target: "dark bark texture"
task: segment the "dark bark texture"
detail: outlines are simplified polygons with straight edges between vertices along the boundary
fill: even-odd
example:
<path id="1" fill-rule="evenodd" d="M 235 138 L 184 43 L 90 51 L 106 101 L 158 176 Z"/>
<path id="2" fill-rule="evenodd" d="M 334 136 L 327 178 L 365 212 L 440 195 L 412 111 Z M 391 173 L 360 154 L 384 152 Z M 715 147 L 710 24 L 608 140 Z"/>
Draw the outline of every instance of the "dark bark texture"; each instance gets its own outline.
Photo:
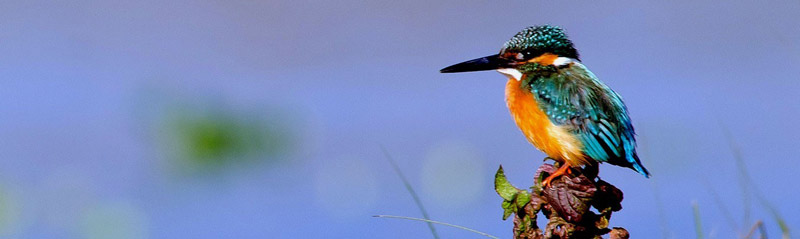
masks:
<path id="1" fill-rule="evenodd" d="M 597 167 L 589 166 L 582 169 L 573 169 L 571 175 L 564 175 L 554 179 L 548 187 L 542 187 L 542 181 L 556 170 L 559 165 L 543 164 L 536 172 L 531 190 L 522 190 L 512 186 L 506 179 L 502 166 L 498 170 L 495 179 L 495 189 L 504 200 L 502 206 L 504 210 L 503 220 L 514 214 L 514 237 L 518 239 L 602 239 L 607 233 L 609 239 L 629 239 L 629 234 L 624 228 L 616 227 L 612 229 L 608 228 L 612 213 L 621 210 L 622 192 L 611 184 L 597 178 Z M 548 223 L 541 229 L 536 222 L 537 216 L 540 212 L 548 219 Z"/>

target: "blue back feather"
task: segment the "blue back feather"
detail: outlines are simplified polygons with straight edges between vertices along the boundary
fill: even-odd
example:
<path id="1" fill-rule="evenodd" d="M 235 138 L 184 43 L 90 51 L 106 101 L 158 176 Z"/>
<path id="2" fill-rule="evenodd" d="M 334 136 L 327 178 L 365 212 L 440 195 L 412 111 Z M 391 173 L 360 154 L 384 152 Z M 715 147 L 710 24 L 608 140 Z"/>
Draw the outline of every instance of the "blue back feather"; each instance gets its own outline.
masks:
<path id="1" fill-rule="evenodd" d="M 535 64 L 527 69 L 522 69 L 526 73 L 529 86 L 541 109 L 547 114 L 550 121 L 559 126 L 564 126 L 580 140 L 583 145 L 583 151 L 586 156 L 594 160 L 631 168 L 649 178 L 649 173 L 642 165 L 636 153 L 635 146 L 635 133 L 626 109 L 621 97 L 604 84 L 598 80 L 596 76 L 578 62 L 568 66 L 560 68 Z"/>

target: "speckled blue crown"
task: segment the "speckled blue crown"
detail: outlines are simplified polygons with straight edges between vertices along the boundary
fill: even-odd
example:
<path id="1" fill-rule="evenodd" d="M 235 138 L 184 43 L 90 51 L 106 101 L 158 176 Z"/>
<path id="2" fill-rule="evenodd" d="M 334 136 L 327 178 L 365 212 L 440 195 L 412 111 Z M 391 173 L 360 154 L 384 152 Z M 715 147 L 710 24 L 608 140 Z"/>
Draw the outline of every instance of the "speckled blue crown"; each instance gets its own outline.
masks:
<path id="1" fill-rule="evenodd" d="M 536 56 L 546 53 L 550 53 L 565 57 L 578 59 L 578 54 L 572 43 L 562 29 L 555 26 L 544 25 L 542 26 L 534 26 L 526 28 L 519 32 L 504 44 L 501 54 L 508 52 L 517 52 L 530 54 Z"/>

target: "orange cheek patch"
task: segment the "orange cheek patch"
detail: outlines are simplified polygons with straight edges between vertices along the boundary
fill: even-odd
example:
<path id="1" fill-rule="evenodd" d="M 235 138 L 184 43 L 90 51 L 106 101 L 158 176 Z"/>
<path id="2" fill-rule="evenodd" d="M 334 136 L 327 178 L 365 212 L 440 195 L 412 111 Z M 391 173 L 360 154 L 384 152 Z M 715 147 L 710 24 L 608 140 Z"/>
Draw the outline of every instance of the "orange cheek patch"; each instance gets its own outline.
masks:
<path id="1" fill-rule="evenodd" d="M 512 59 L 516 59 L 518 53 L 511 52 L 507 52 L 502 55 L 503 58 Z"/>
<path id="2" fill-rule="evenodd" d="M 529 60 L 526 62 L 533 63 L 537 63 L 541 65 L 553 65 L 553 64 L 558 57 L 558 55 L 553 54 L 549 53 L 545 53 L 540 56 L 537 57 Z"/>

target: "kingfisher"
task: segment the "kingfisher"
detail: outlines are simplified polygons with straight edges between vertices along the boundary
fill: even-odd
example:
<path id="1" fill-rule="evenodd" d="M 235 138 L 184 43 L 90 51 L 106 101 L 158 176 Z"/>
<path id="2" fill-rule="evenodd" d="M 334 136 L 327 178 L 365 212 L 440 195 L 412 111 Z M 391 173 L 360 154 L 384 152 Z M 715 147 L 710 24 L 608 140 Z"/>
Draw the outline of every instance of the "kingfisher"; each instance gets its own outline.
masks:
<path id="1" fill-rule="evenodd" d="M 543 180 L 543 184 L 546 188 L 554 178 L 571 173 L 572 168 L 579 169 L 584 166 L 593 166 L 605 162 L 615 165 L 630 168 L 649 178 L 650 174 L 643 166 L 636 152 L 635 132 L 625 105 L 619 95 L 602 82 L 585 66 L 581 63 L 578 52 L 563 30 L 555 26 L 543 25 L 525 28 L 505 43 L 499 53 L 463 62 L 440 69 L 441 73 L 469 72 L 474 71 L 495 70 L 508 77 L 505 89 L 506 103 L 515 122 L 529 142 L 561 165 L 555 172 Z"/>

